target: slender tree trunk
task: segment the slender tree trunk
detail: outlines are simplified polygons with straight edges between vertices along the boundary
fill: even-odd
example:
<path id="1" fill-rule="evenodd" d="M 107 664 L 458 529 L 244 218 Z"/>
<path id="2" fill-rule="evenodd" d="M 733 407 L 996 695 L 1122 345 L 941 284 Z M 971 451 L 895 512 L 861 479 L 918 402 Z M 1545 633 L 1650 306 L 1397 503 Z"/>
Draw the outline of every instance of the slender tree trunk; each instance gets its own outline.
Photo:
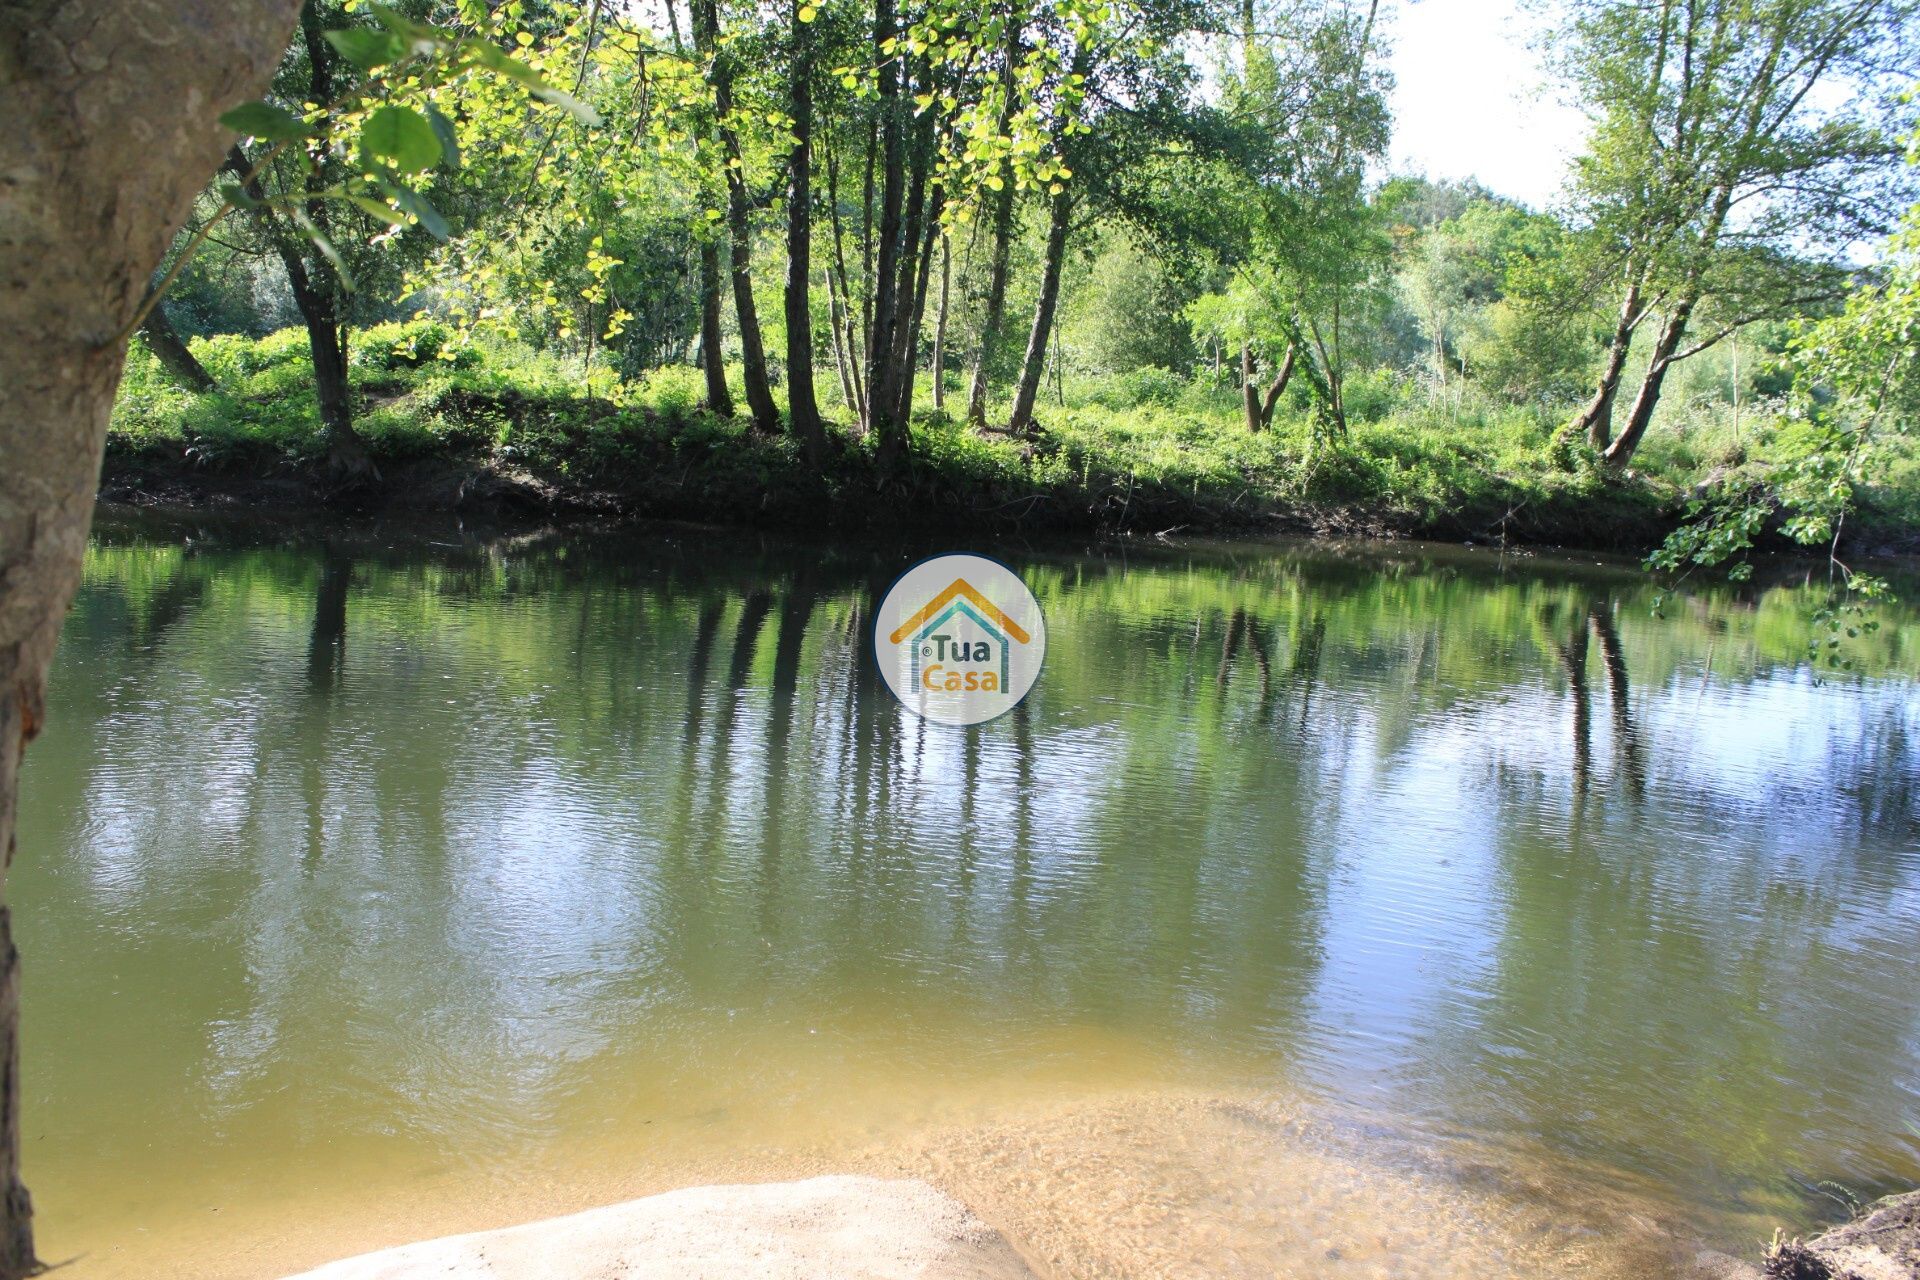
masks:
<path id="1" fill-rule="evenodd" d="M 141 336 L 149 350 L 179 385 L 188 390 L 204 393 L 216 390 L 216 384 L 172 326 L 163 303 L 157 301 L 149 311 L 140 328 Z"/>
<path id="2" fill-rule="evenodd" d="M 924 298 L 920 265 L 929 172 L 932 160 L 933 119 L 930 112 L 917 123 L 911 140 L 901 139 L 898 162 L 889 166 L 884 187 L 890 199 L 897 186 L 904 209 L 891 222 L 895 230 L 891 242 L 886 235 L 889 220 L 883 203 L 880 280 L 882 299 L 876 308 L 874 347 L 869 358 L 880 362 L 876 375 L 870 378 L 868 393 L 882 470 L 893 468 L 904 458 L 909 442 L 909 408 L 912 394 L 913 346 L 917 339 L 918 309 Z"/>
<path id="3" fill-rule="evenodd" d="M 1015 202 L 1015 185 L 1011 159 L 1003 162 L 999 175 L 1003 185 L 993 193 L 991 208 L 992 237 L 987 295 L 970 377 L 967 415 L 970 423 L 983 426 L 986 416 L 985 408 L 1005 310 Z M 1013 65 L 1017 60 L 1021 37 L 1017 24 L 1009 32 L 1002 77 L 1008 105 L 1001 115 L 1000 131 L 1003 135 L 1009 127 L 1013 84 Z"/>
<path id="4" fill-rule="evenodd" d="M 1262 417 L 1259 392 L 1255 384 L 1255 364 L 1250 343 L 1243 341 L 1241 345 L 1241 366 L 1243 413 L 1246 428 L 1250 434 L 1258 434 L 1264 425 Z"/>
<path id="5" fill-rule="evenodd" d="M 892 419 L 893 389 L 889 370 L 896 341 L 899 258 L 902 251 L 902 221 L 906 182 L 900 86 L 904 65 L 904 51 L 886 52 L 883 47 L 897 36 L 897 16 L 894 0 L 876 0 L 873 41 L 880 70 L 877 87 L 880 132 L 881 204 L 871 285 L 874 294 L 872 320 L 868 333 L 866 381 L 870 426 L 877 438 L 881 461 L 889 465 L 906 451 L 905 425 Z"/>
<path id="6" fill-rule="evenodd" d="M 933 405 L 936 411 L 944 411 L 945 405 L 944 377 L 946 358 L 946 338 L 948 321 L 951 280 L 951 242 L 944 234 L 941 238 L 941 280 L 932 356 L 933 388 Z"/>
<path id="7" fill-rule="evenodd" d="M 895 413 L 896 420 L 904 425 L 910 422 L 916 386 L 917 357 L 931 279 L 935 245 L 940 229 L 940 220 L 944 202 L 944 186 L 935 188 L 919 218 L 925 229 L 912 260 L 914 271 L 910 309 L 900 356 Z"/>
<path id="8" fill-rule="evenodd" d="M 842 378 L 848 406 L 855 413 L 859 431 L 864 434 L 868 427 L 868 412 L 862 374 L 862 354 L 855 332 L 855 311 L 846 262 L 839 198 L 838 167 L 830 133 L 827 140 L 826 153 L 834 267 L 828 274 L 830 305 L 835 297 L 834 291 L 837 285 L 839 291 L 835 335 L 836 349 L 842 362 Z"/>
<path id="9" fill-rule="evenodd" d="M 1284 394 L 1294 372 L 1297 356 L 1297 345 L 1289 341 L 1281 366 L 1266 392 L 1260 411 L 1260 422 L 1263 429 L 1271 425 L 1279 398 Z"/>
<path id="10" fill-rule="evenodd" d="M 1010 435 L 1025 435 L 1029 430 L 1045 361 L 1046 347 L 1052 328 L 1057 301 L 1072 204 L 1071 192 L 1063 191 L 1050 200 L 1049 224 L 1041 285 L 1009 425 Z"/>
<path id="11" fill-rule="evenodd" d="M 700 245 L 701 327 L 701 358 L 705 379 L 707 408 L 721 418 L 731 418 L 735 410 L 727 383 L 723 347 L 720 255 L 718 243 L 704 239 Z"/>
<path id="12" fill-rule="evenodd" d="M 811 192 L 811 24 L 800 19 L 801 0 L 791 0 L 792 80 L 790 91 L 790 113 L 794 121 L 794 143 L 790 156 L 790 180 L 788 204 L 787 265 L 784 304 L 787 338 L 787 379 L 789 403 L 788 425 L 811 461 L 818 462 L 824 450 L 825 434 L 817 403 L 813 370 L 813 339 L 810 304 Z"/>
<path id="13" fill-rule="evenodd" d="M 1661 393 L 1662 384 L 1685 332 L 1694 303 L 1683 300 L 1672 309 L 1656 340 L 1649 365 L 1632 405 L 1626 426 L 1602 455 L 1606 465 L 1623 469 L 1631 460 L 1649 426 Z"/>
<path id="14" fill-rule="evenodd" d="M 696 0 L 692 7 L 696 49 L 709 60 L 709 78 L 714 97 L 718 133 L 726 161 L 727 215 L 731 282 L 741 342 L 744 390 L 753 422 L 757 430 L 771 433 L 779 430 L 778 413 L 771 394 L 762 336 L 751 281 L 751 236 L 750 205 L 741 163 L 741 150 L 736 132 L 728 122 L 733 109 L 731 56 L 718 48 L 719 25 L 716 0 Z"/>
<path id="15" fill-rule="evenodd" d="M 257 175 L 252 175 L 253 163 L 237 144 L 230 149 L 222 168 L 237 179 L 256 204 L 253 213 L 282 262 L 288 285 L 307 332 L 319 411 L 328 444 L 328 469 L 346 477 L 378 476 L 353 425 L 345 350 L 337 309 L 335 281 L 317 282 L 310 271 L 298 233 L 281 226 L 266 203 L 267 194 Z"/>
<path id="16" fill-rule="evenodd" d="M 20 965 L 4 903 L 4 871 L 14 856 L 21 757 L 45 721 L 44 684 L 63 617 L 78 585 L 109 414 L 125 363 L 127 329 L 152 272 L 232 138 L 216 124 L 221 110 L 262 91 L 288 39 L 298 7 L 284 0 L 238 7 L 209 0 L 159 0 L 144 7 L 94 0 L 55 5 L 0 0 L 0 174 L 0 466 L 0 1280 L 19 1280 L 37 1270 L 29 1196 L 20 1178 L 21 1086 L 19 1055 Z"/>
<path id="17" fill-rule="evenodd" d="M 1607 351 L 1598 385 L 1594 394 L 1569 426 L 1570 430 L 1583 433 L 1594 450 L 1606 450 L 1611 440 L 1613 407 L 1641 313 L 1641 286 L 1637 280 L 1629 285 Z"/>
<path id="18" fill-rule="evenodd" d="M 843 326 L 844 318 L 833 270 L 829 266 L 823 275 L 829 298 L 830 337 L 839 384 L 844 404 L 859 419 L 860 412 L 852 378 L 852 368 L 846 341 L 846 334 Z"/>

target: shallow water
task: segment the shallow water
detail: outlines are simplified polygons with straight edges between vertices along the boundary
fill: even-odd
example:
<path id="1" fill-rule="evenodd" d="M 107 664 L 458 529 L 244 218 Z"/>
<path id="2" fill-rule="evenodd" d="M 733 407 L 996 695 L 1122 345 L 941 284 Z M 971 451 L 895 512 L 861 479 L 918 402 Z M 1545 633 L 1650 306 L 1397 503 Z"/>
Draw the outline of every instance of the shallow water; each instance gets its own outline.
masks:
<path id="1" fill-rule="evenodd" d="M 1646 1274 L 1649 1238 L 1751 1251 L 1776 1223 L 1800 1229 L 1834 1208 L 1822 1181 L 1865 1195 L 1920 1180 L 1920 657 L 1897 608 L 1861 649 L 1864 674 L 1818 679 L 1802 663 L 1811 588 L 1796 579 L 1684 600 L 1656 619 L 1648 583 L 1617 565 L 1414 546 L 996 550 L 1034 587 L 1050 624 L 1046 672 L 1021 710 L 969 732 L 911 721 L 871 673 L 865 611 L 921 547 L 873 551 L 708 533 L 492 537 L 450 531 L 317 535 L 106 514 L 56 663 L 49 728 L 30 753 L 13 891 L 26 967 L 27 1170 L 49 1259 L 79 1258 L 72 1274 L 264 1277 L 435 1232 L 493 1226 L 693 1182 L 850 1168 L 923 1172 L 959 1193 L 1057 1275 Z"/>

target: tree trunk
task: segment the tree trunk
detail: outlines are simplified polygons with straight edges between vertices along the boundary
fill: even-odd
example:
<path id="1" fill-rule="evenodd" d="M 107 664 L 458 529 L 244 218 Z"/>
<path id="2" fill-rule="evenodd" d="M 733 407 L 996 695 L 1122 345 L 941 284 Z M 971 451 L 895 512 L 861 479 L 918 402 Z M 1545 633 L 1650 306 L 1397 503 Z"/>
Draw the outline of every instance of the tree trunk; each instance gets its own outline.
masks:
<path id="1" fill-rule="evenodd" d="M 1289 384 L 1294 371 L 1297 357 L 1297 344 L 1289 342 L 1280 368 L 1267 390 L 1260 411 L 1260 424 L 1263 429 L 1270 426 L 1279 400 Z"/>
<path id="2" fill-rule="evenodd" d="M 1246 428 L 1250 434 L 1259 434 L 1263 425 L 1259 393 L 1255 383 L 1255 364 L 1250 343 L 1243 341 L 1241 347 L 1241 366 L 1243 413 Z"/>
<path id="3" fill-rule="evenodd" d="M 892 384 L 889 372 L 898 321 L 898 261 L 902 248 L 902 218 L 906 183 L 900 90 L 904 53 L 888 52 L 882 47 L 897 36 L 897 18 L 894 0 L 875 0 L 874 55 L 880 68 L 877 89 L 880 129 L 881 205 L 874 265 L 870 278 L 873 295 L 873 318 L 867 332 L 867 392 L 870 426 L 877 438 L 881 458 L 886 464 L 905 453 L 905 426 L 891 419 Z"/>
<path id="4" fill-rule="evenodd" d="M 913 400 L 916 388 L 917 354 L 932 273 L 934 246 L 940 230 L 940 221 L 944 203 L 944 186 L 936 186 L 917 219 L 925 230 L 910 261 L 913 271 L 911 299 L 898 366 L 895 418 L 903 427 L 910 422 Z"/>
<path id="5" fill-rule="evenodd" d="M 727 121 L 733 110 L 733 73 L 730 55 L 718 49 L 718 17 L 716 0 L 696 0 L 692 7 L 696 48 L 709 62 L 709 79 L 712 88 L 726 175 L 730 270 L 737 322 L 741 339 L 744 390 L 755 429 L 770 433 L 779 431 L 778 413 L 770 390 L 763 342 L 751 280 L 751 236 L 750 203 L 742 170 L 741 150 L 736 132 Z"/>
<path id="6" fill-rule="evenodd" d="M 933 390 L 932 394 L 934 410 L 944 412 L 945 404 L 944 373 L 946 358 L 946 337 L 948 321 L 951 280 L 951 242 L 946 236 L 941 237 L 941 280 L 932 355 Z"/>
<path id="7" fill-rule="evenodd" d="M 830 335 L 836 370 L 843 401 L 849 411 L 855 415 L 856 421 L 864 421 L 855 387 L 843 313 L 832 267 L 827 269 L 824 273 L 824 283 L 828 292 Z"/>
<path id="8" fill-rule="evenodd" d="M 215 382 L 171 325 L 163 302 L 155 302 L 142 322 L 140 333 L 148 349 L 168 372 L 176 383 L 185 389 L 205 394 L 216 389 Z"/>
<path id="9" fill-rule="evenodd" d="M 1603 461 L 1612 468 L 1624 468 L 1630 461 L 1649 426 L 1661 392 L 1662 384 L 1687 327 L 1693 305 L 1692 301 L 1683 301 L 1673 308 L 1657 339 L 1648 368 L 1634 400 L 1626 427 L 1603 453 Z"/>
<path id="10" fill-rule="evenodd" d="M 1613 407 L 1640 315 L 1641 291 L 1639 282 L 1630 284 L 1622 304 L 1595 393 L 1568 428 L 1585 434 L 1590 445 L 1597 450 L 1607 450 L 1611 436 Z"/>
<path id="11" fill-rule="evenodd" d="M 799 18 L 802 0 L 792 0 L 794 11 L 790 26 L 792 45 L 792 81 L 790 91 L 790 113 L 794 121 L 794 144 L 791 152 L 788 209 L 787 266 L 784 300 L 787 357 L 788 425 L 810 461 L 819 462 L 825 446 L 825 434 L 818 407 L 813 374 L 813 340 L 810 305 L 811 187 L 811 24 Z"/>
<path id="12" fill-rule="evenodd" d="M 1071 213 L 1071 193 L 1063 191 L 1050 200 L 1049 225 L 1041 285 L 1009 425 L 1010 435 L 1025 435 L 1030 428 L 1058 297 L 1064 253 Z"/>
<path id="13" fill-rule="evenodd" d="M 735 411 L 726 379 L 723 345 L 719 245 L 704 239 L 700 245 L 701 328 L 702 366 L 705 378 L 706 400 L 709 411 L 722 418 L 731 418 Z"/>
<path id="14" fill-rule="evenodd" d="M 4 871 L 15 851 L 19 773 L 23 752 L 43 724 L 45 682 L 62 619 L 79 580 L 109 414 L 124 366 L 127 328 L 155 267 L 232 137 L 216 123 L 220 111 L 263 90 L 292 29 L 297 7 L 286 0 L 239 6 L 204 0 L 159 0 L 143 7 L 93 0 L 57 5 L 0 1 L 0 174 L 0 405 L 0 677 L 0 1280 L 18 1280 L 36 1270 L 29 1195 L 20 1179 L 19 963 L 4 902 Z"/>
<path id="15" fill-rule="evenodd" d="M 877 308 L 873 358 L 883 362 L 869 385 L 870 406 L 878 443 L 878 458 L 883 470 L 897 465 L 905 455 L 909 441 L 909 420 L 918 326 L 925 295 L 922 262 L 923 229 L 927 218 L 927 185 L 933 157 L 933 115 L 927 112 L 916 125 L 909 155 L 903 154 L 897 166 L 905 212 L 895 220 L 897 241 L 890 249 L 883 235 L 887 223 L 883 207 L 881 261 L 892 258 L 892 281 L 883 275 L 879 281 L 886 300 Z M 886 317 L 887 344 L 881 346 L 882 316 Z M 895 187 L 893 171 L 887 173 L 887 191 Z"/>
<path id="16" fill-rule="evenodd" d="M 1010 159 L 1000 166 L 1001 188 L 992 195 L 992 241 L 988 286 L 981 328 L 971 370 L 967 413 L 970 423 L 983 426 L 994 357 L 998 346 L 1004 317 L 1009 268 L 1015 192 L 1014 175 Z M 1017 24 L 1009 32 L 1003 81 L 1008 107 L 1001 114 L 1000 133 L 1008 132 L 1013 94 L 1013 65 L 1017 58 L 1021 38 Z"/>
<path id="17" fill-rule="evenodd" d="M 353 425 L 345 352 L 336 304 L 336 281 L 316 282 L 310 273 L 299 234 L 281 226 L 266 203 L 267 194 L 245 152 L 236 144 L 230 149 L 222 168 L 236 178 L 256 204 L 252 211 L 283 264 L 291 294 L 308 335 L 318 406 L 328 446 L 328 469 L 341 476 L 358 477 L 377 474 Z"/>

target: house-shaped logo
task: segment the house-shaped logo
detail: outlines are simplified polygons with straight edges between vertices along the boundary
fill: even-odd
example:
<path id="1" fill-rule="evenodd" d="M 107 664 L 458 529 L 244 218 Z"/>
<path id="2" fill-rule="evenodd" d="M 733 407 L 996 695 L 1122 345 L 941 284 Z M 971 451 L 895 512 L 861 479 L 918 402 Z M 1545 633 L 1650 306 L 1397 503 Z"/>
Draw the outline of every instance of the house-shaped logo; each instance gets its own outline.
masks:
<path id="1" fill-rule="evenodd" d="M 982 556 L 955 553 L 926 560 L 905 572 L 885 594 L 874 616 L 874 655 L 886 684 L 911 713 L 946 724 L 969 725 L 992 719 L 1021 702 L 1037 679 L 1046 648 L 1045 624 L 1037 601 L 1023 580 L 1009 567 Z"/>
<path id="2" fill-rule="evenodd" d="M 1030 644 L 1032 636 L 964 578 L 957 578 L 891 634 L 888 640 L 895 645 L 909 643 L 909 679 L 915 685 L 921 685 L 935 671 L 944 671 L 949 660 L 977 664 L 964 676 L 958 671 L 951 673 L 962 680 L 961 688 L 1006 694 L 1009 689 L 1011 643 Z M 984 640 L 954 634 L 960 619 L 968 620 L 985 636 Z M 977 665 L 984 659 L 993 669 L 986 672 L 991 682 L 981 680 Z"/>

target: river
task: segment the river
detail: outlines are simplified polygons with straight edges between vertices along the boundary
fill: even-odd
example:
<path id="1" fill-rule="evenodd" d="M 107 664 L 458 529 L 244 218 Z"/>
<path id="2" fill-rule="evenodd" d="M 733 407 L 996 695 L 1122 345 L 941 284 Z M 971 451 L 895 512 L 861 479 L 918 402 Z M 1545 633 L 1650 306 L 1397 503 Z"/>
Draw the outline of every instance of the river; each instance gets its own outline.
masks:
<path id="1" fill-rule="evenodd" d="M 1047 614 L 1047 667 L 1018 711 L 968 731 L 908 718 L 872 672 L 867 611 L 894 574 L 932 547 L 864 548 L 688 529 L 619 533 L 333 530 L 103 511 L 53 674 L 48 728 L 29 754 L 12 893 L 25 965 L 25 1161 L 46 1257 L 87 1276 L 270 1277 L 411 1237 L 499 1225 L 691 1183 L 850 1169 L 917 1173 L 941 1182 L 1058 1275 L 1636 1275 L 1701 1243 L 1753 1256 L 1774 1224 L 1805 1230 L 1845 1200 L 1920 1182 L 1920 660 L 1902 606 L 1857 643 L 1858 670 L 1820 675 L 1803 658 L 1819 570 L 1763 567 L 1760 586 L 1704 589 L 1653 613 L 1654 587 L 1625 563 L 1405 543 L 984 547 L 1022 573 Z"/>

